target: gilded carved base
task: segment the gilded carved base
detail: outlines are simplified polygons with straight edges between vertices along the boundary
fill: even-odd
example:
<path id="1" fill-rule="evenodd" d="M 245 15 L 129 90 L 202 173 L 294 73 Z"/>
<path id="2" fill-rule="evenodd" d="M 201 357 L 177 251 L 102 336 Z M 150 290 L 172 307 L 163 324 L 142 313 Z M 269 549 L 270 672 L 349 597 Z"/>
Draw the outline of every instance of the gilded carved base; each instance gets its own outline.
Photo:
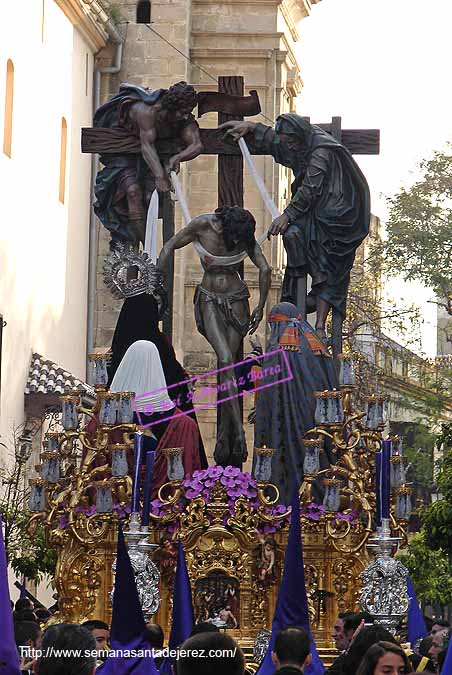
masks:
<path id="1" fill-rule="evenodd" d="M 88 518 L 81 513 L 76 519 L 73 527 L 69 526 L 65 529 L 53 529 L 49 531 L 49 543 L 58 550 L 58 559 L 55 574 L 55 585 L 58 596 L 59 611 L 52 616 L 51 623 L 67 622 L 78 623 L 94 618 L 103 620 L 109 623 L 111 619 L 111 603 L 109 597 L 113 585 L 112 564 L 116 556 L 117 538 L 117 520 L 109 514 Z"/>
<path id="2" fill-rule="evenodd" d="M 261 628 L 270 628 L 276 602 L 288 533 L 287 528 L 270 535 L 276 541 L 275 580 L 265 584 L 258 580 L 261 549 L 257 536 L 238 528 L 225 527 L 219 523 L 200 528 L 192 522 L 181 532 L 189 570 L 195 607 L 198 601 L 196 594 L 197 582 L 218 573 L 237 582 L 240 598 L 237 627 L 228 629 L 246 651 L 251 649 Z M 59 550 L 55 581 L 61 608 L 51 621 L 80 622 L 89 619 L 111 620 L 111 606 L 109 595 L 113 584 L 112 565 L 116 552 L 117 519 L 109 515 L 96 516 L 89 518 L 80 513 L 73 528 L 50 530 L 50 543 Z M 325 523 L 321 521 L 315 523 L 302 518 L 304 557 L 310 619 L 318 647 L 328 649 L 333 647 L 331 638 L 334 620 L 338 613 L 356 608 L 360 592 L 360 574 L 369 561 L 366 550 L 348 554 L 337 552 L 325 532 Z M 172 599 L 172 576 L 166 567 L 161 579 L 161 606 L 152 620 L 162 625 L 165 635 L 169 636 Z M 154 543 L 160 543 L 162 531 L 153 529 L 149 539 Z M 351 533 L 343 544 L 353 548 L 359 536 Z M 317 590 L 326 591 L 323 600 L 318 597 Z"/>
<path id="3" fill-rule="evenodd" d="M 224 528 L 216 526 L 208 529 L 195 537 L 185 536 L 184 542 L 195 607 L 197 602 L 196 594 L 197 582 L 219 572 L 237 581 L 240 590 L 239 627 L 227 629 L 247 651 L 252 647 L 261 628 L 270 628 L 276 604 L 278 588 L 281 576 L 288 533 L 287 529 L 271 535 L 277 543 L 276 562 L 276 578 L 273 584 L 265 585 L 258 580 L 258 563 L 261 550 L 257 538 L 246 542 L 242 538 Z M 319 649 L 332 649 L 334 645 L 331 638 L 335 618 L 340 611 L 357 609 L 360 590 L 360 574 L 370 560 L 364 550 L 347 555 L 336 550 L 325 534 L 321 523 L 312 524 L 303 518 L 303 539 L 305 570 L 310 619 Z M 165 575 L 161 582 L 161 606 L 154 619 L 169 635 L 171 614 L 172 583 Z M 350 534 L 348 543 L 351 549 L 356 545 L 359 536 Z M 318 596 L 318 590 L 325 591 L 321 600 Z M 158 533 L 153 533 L 154 541 L 159 541 Z"/>

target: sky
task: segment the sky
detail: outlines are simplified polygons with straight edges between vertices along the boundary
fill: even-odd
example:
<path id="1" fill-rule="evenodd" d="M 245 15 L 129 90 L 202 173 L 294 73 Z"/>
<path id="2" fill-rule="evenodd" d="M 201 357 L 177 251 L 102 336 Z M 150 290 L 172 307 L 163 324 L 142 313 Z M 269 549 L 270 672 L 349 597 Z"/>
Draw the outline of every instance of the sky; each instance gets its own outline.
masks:
<path id="1" fill-rule="evenodd" d="M 368 180 L 371 191 L 373 213 L 384 220 L 387 213 L 385 198 L 397 192 L 401 185 L 408 185 L 416 179 L 416 164 L 452 139 L 452 105 L 451 50 L 452 0 L 322 0 L 311 8 L 311 15 L 302 21 L 299 28 L 300 38 L 298 53 L 304 87 L 298 101 L 298 113 L 310 116 L 312 122 L 329 122 L 332 116 L 342 116 L 342 128 L 379 128 L 381 135 L 380 156 L 356 157 Z M 389 288 L 395 297 L 401 295 L 409 302 L 415 300 L 421 306 L 424 318 L 422 330 L 422 351 L 429 356 L 436 354 L 436 306 L 428 302 L 433 297 L 431 291 L 416 284 L 406 284 L 400 280 L 393 280 Z"/>

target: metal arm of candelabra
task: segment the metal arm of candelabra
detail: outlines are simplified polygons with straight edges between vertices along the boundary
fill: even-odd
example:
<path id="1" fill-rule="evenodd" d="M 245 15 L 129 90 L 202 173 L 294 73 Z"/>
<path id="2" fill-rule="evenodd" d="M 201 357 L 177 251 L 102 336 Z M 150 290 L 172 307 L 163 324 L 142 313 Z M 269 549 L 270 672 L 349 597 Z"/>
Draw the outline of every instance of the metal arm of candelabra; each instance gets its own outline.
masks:
<path id="1" fill-rule="evenodd" d="M 62 396 L 62 432 L 47 433 L 44 450 L 41 454 L 41 464 L 37 465 L 38 477 L 31 480 L 30 509 L 32 513 L 28 527 L 31 533 L 39 521 L 44 523 L 47 539 L 60 550 L 54 579 L 61 598 L 62 616 L 64 620 L 79 621 L 86 613 L 93 612 L 99 597 L 96 570 L 100 560 L 110 560 L 115 548 L 115 533 L 118 519 L 126 517 L 131 501 L 132 490 L 128 454 L 135 445 L 131 435 L 138 430 L 133 420 L 133 392 L 114 393 L 106 390 L 107 377 L 106 355 L 90 355 L 95 368 L 95 384 L 96 400 L 92 410 L 82 407 L 80 391 L 69 392 Z M 139 514 L 131 514 L 129 529 L 124 533 L 137 577 L 137 586 L 143 586 L 143 607 L 147 616 L 153 613 L 158 597 L 158 571 L 148 555 L 155 545 L 149 543 L 149 528 L 135 525 Z M 80 429 L 81 414 L 91 422 Z M 82 593 L 86 601 L 82 606 L 76 593 Z M 148 598 L 152 587 L 152 602 Z"/>
<path id="2" fill-rule="evenodd" d="M 300 497 L 305 505 L 311 501 L 313 484 L 323 477 L 326 490 L 324 504 L 327 508 L 326 521 L 326 531 L 335 550 L 343 553 L 357 552 L 365 546 L 373 531 L 372 523 L 375 511 L 374 456 L 382 447 L 382 433 L 386 422 L 387 404 L 384 395 L 376 394 L 366 397 L 366 410 L 358 413 L 353 406 L 353 393 L 355 389 L 354 365 L 351 355 L 341 355 L 341 390 L 316 392 L 315 427 L 308 432 L 302 440 L 305 447 L 304 480 L 299 491 Z M 406 511 L 407 494 L 410 490 L 403 482 L 403 460 L 394 459 L 394 471 L 398 470 L 401 477 L 397 494 L 396 513 Z M 344 498 L 348 504 L 348 508 L 358 510 L 360 518 L 358 526 L 354 528 L 346 519 L 338 521 L 334 516 L 334 512 Z M 325 441 L 331 444 L 333 453 L 338 457 L 336 464 L 320 471 L 319 455 Z M 392 517 L 393 530 L 400 535 L 400 540 L 406 542 L 406 529 L 407 519 Z M 351 549 L 348 537 L 352 531 L 360 534 L 358 543 Z"/>
<path id="3" fill-rule="evenodd" d="M 407 542 L 407 527 L 411 509 L 411 487 L 406 484 L 406 460 L 403 456 L 401 438 L 393 437 L 393 444 L 383 443 L 382 435 L 386 420 L 387 404 L 384 395 L 376 394 L 366 397 L 366 409 L 364 413 L 354 412 L 352 400 L 355 378 L 353 359 L 351 355 L 342 355 L 340 376 L 341 390 L 316 392 L 315 428 L 307 434 L 305 444 L 308 463 L 318 471 L 305 471 L 305 481 L 300 493 L 305 496 L 310 494 L 313 483 L 320 474 L 318 463 L 312 461 L 312 447 L 319 446 L 321 439 L 328 439 L 336 452 L 340 453 L 336 465 L 330 467 L 330 474 L 333 478 L 324 481 L 327 491 L 324 502 L 339 504 L 342 497 L 348 498 L 349 505 L 358 506 L 367 523 L 361 527 L 362 536 L 353 552 L 358 552 L 366 545 L 375 552 L 375 560 L 362 572 L 363 586 L 361 598 L 362 609 L 372 614 L 377 621 L 393 632 L 402 617 L 408 611 L 407 571 L 401 563 L 391 556 L 396 547 Z M 334 514 L 328 512 L 326 530 L 336 550 L 348 553 L 351 548 L 342 546 L 352 529 L 350 524 L 341 522 L 338 529 Z M 379 489 L 378 502 L 381 526 L 377 528 L 376 536 L 371 539 L 373 516 L 376 512 L 376 489 Z M 392 484 L 394 494 L 394 513 L 390 513 L 390 488 Z M 376 459 L 380 449 L 378 470 Z M 328 494 L 328 490 L 333 490 L 332 496 Z"/>

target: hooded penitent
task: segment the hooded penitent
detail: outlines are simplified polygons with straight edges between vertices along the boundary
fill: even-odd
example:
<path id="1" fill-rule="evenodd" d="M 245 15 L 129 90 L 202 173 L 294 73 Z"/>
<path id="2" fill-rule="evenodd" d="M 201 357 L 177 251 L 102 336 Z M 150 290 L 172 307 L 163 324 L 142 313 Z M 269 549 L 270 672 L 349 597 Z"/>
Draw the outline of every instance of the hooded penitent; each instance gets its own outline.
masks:
<path id="1" fill-rule="evenodd" d="M 274 646 L 277 633 L 281 630 L 290 626 L 296 626 L 304 628 L 310 634 L 312 663 L 304 669 L 305 675 L 323 675 L 324 667 L 318 655 L 310 628 L 304 569 L 302 540 L 301 535 L 299 498 L 297 493 L 293 500 L 288 542 L 285 554 L 283 575 L 278 594 L 277 602 L 272 624 L 272 630 L 269 645 L 263 661 L 256 675 L 270 675 L 274 673 L 275 669 L 271 659 L 271 653 Z"/>
<path id="2" fill-rule="evenodd" d="M 168 481 L 167 462 L 163 449 L 183 447 L 182 461 L 185 473 L 191 474 L 202 467 L 199 450 L 199 433 L 196 422 L 192 418 L 176 407 L 169 397 L 158 350 L 152 342 L 140 339 L 129 347 L 119 365 L 110 387 L 113 392 L 129 391 L 135 393 L 134 404 L 136 412 L 135 419 L 137 423 L 151 432 L 158 440 L 154 464 L 151 499 L 156 497 L 159 488 Z M 146 436 L 144 446 L 145 451 L 155 449 L 155 443 L 149 446 L 151 439 Z M 111 436 L 111 442 L 120 442 L 120 437 L 118 441 Z"/>
<path id="3" fill-rule="evenodd" d="M 1 675 L 20 675 L 19 660 L 15 641 L 14 632 L 13 618 L 9 594 L 6 556 L 3 535 L 3 528 L 1 516 L 0 517 L 0 633 L 1 637 L 0 642 L 0 671 Z"/>
<path id="4" fill-rule="evenodd" d="M 159 675 L 151 652 L 151 647 L 145 636 L 145 623 L 141 608 L 133 570 L 126 547 L 122 530 L 120 525 L 118 532 L 118 542 L 111 631 L 111 651 L 105 663 L 95 671 L 100 675 L 127 675 L 132 673 L 136 675 Z"/>

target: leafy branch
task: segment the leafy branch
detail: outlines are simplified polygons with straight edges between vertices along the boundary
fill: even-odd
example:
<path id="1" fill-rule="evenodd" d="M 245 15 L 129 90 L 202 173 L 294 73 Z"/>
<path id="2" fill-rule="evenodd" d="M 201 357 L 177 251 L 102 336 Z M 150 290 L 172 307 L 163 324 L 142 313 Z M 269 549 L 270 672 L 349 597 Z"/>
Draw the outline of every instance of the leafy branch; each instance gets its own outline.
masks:
<path id="1" fill-rule="evenodd" d="M 18 451 L 22 429 L 14 429 L 12 434 L 14 451 L 7 453 L 6 467 L 0 469 L 0 478 L 2 485 L 0 500 L 0 512 L 3 520 L 5 549 L 7 561 L 18 576 L 23 576 L 38 583 L 45 574 L 53 574 L 56 563 L 56 553 L 46 545 L 44 526 L 39 524 L 31 538 L 27 530 L 30 515 L 28 509 L 29 490 L 26 483 L 26 463 L 20 456 Z"/>

